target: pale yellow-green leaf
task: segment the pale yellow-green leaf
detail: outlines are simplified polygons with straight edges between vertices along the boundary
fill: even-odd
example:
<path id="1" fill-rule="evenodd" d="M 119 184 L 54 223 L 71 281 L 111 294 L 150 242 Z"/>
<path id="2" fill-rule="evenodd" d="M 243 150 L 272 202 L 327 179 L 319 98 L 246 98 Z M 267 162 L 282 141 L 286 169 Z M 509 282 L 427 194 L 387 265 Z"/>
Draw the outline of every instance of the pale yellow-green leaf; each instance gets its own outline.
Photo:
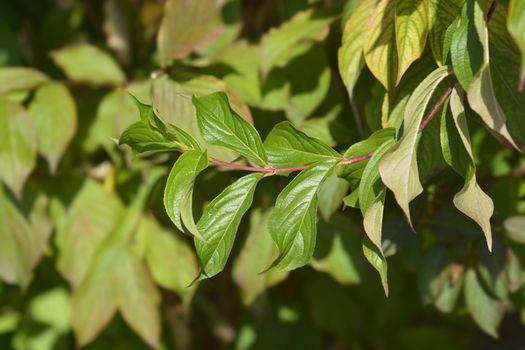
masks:
<path id="1" fill-rule="evenodd" d="M 250 305 L 270 287 L 282 281 L 288 276 L 288 272 L 284 272 L 272 270 L 262 273 L 272 262 L 278 255 L 278 249 L 274 244 L 267 229 L 267 225 L 271 210 L 264 212 L 259 209 L 255 209 L 251 214 L 250 223 L 250 229 L 245 243 L 239 255 L 234 263 L 232 272 L 234 280 L 239 287 L 242 300 L 245 305 Z"/>
<path id="2" fill-rule="evenodd" d="M 355 84 L 356 84 L 361 71 L 365 64 L 363 52 L 363 36 L 369 19 L 372 13 L 377 0 L 368 0 L 362 2 L 354 11 L 345 24 L 342 39 L 342 44 L 338 52 L 338 59 L 339 71 L 349 94 L 352 97 Z"/>
<path id="3" fill-rule="evenodd" d="M 32 89 L 41 84 L 48 81 L 48 77 L 42 73 L 36 70 L 31 68 L 21 67 L 6 67 L 4 68 L 0 68 L 0 93 L 4 94 L 3 93 L 15 91 L 20 91 Z"/>
<path id="4" fill-rule="evenodd" d="M 4 97 L 0 95 L 0 179 L 16 194 L 20 196 L 25 182 L 35 165 L 36 159 L 36 137 L 34 127 L 31 119 L 26 111 L 21 104 L 15 103 L 8 100 Z"/>
<path id="5" fill-rule="evenodd" d="M 363 47 L 366 64 L 372 73 L 389 92 L 392 89 L 397 79 L 397 59 L 395 33 L 395 24 L 396 0 L 380 0 L 374 9 L 365 29 L 363 40 L 364 44 Z"/>
<path id="6" fill-rule="evenodd" d="M 420 57 L 425 47 L 428 29 L 428 11 L 427 0 L 397 0 L 395 24 L 395 31 L 398 61 L 398 66 L 396 84 L 397 85 L 405 72 L 411 64 L 414 61 Z"/>
<path id="7" fill-rule="evenodd" d="M 483 11 L 478 3 L 474 1 L 474 17 L 475 27 L 482 44 L 484 52 L 484 64 L 473 78 L 468 88 L 467 95 L 468 101 L 471 107 L 481 118 L 486 125 L 506 139 L 515 149 L 520 149 L 515 143 L 508 130 L 506 124 L 506 116 L 496 98 L 493 86 L 489 62 L 489 51 L 488 32 Z"/>
<path id="8" fill-rule="evenodd" d="M 522 91 L 525 83 L 525 1 L 521 0 L 510 0 L 508 10 L 507 27 L 511 35 L 518 46 L 521 52 L 521 60 L 520 83 L 520 88 Z"/>
<path id="9" fill-rule="evenodd" d="M 415 90 L 410 97 L 407 103 L 404 113 L 404 129 L 402 137 L 390 151 L 386 153 L 379 165 L 379 171 L 384 184 L 393 192 L 397 202 L 404 212 L 409 222 L 412 226 L 410 215 L 409 202 L 423 191 L 420 181 L 417 163 L 417 157 L 416 150 L 418 130 L 427 106 L 433 93 L 441 81 L 447 77 L 450 73 L 447 67 L 440 67 L 435 70 L 426 77 Z"/>
<path id="10" fill-rule="evenodd" d="M 221 35 L 224 30 L 224 26 L 221 11 L 225 0 L 167 0 L 164 6 L 164 16 L 159 29 L 157 39 L 157 45 L 159 53 L 160 64 L 165 67 L 174 59 L 184 58 L 191 52 L 206 45 Z"/>
<path id="11" fill-rule="evenodd" d="M 371 203 L 367 209 L 364 215 L 364 219 L 363 223 L 365 231 L 367 235 L 371 241 L 378 249 L 382 254 L 382 233 L 383 215 L 386 192 L 384 189 Z"/>
<path id="12" fill-rule="evenodd" d="M 29 108 L 29 113 L 33 121 L 37 135 L 38 152 L 44 156 L 48 163 L 51 173 L 55 173 L 59 162 L 62 156 L 73 137 L 76 131 L 77 123 L 77 112 L 75 102 L 67 88 L 62 83 L 51 83 L 40 86 L 37 90 Z"/>
<path id="13" fill-rule="evenodd" d="M 492 249 L 492 235 L 490 221 L 494 211 L 494 205 L 492 200 L 479 186 L 476 181 L 475 168 L 475 164 L 472 152 L 472 147 L 464 110 L 463 103 L 456 89 L 453 89 L 450 99 L 450 106 L 453 118 L 464 146 L 471 158 L 471 171 L 467 172 L 464 187 L 454 197 L 453 201 L 456 207 L 462 212 L 474 220 L 483 230 L 489 251 Z"/>

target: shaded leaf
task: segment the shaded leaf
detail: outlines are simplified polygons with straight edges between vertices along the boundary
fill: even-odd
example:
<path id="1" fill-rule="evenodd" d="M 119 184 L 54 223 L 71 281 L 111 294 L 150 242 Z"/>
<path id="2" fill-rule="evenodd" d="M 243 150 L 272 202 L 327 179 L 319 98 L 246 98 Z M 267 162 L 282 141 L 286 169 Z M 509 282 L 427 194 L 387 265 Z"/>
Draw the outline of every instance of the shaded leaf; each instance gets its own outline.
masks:
<path id="1" fill-rule="evenodd" d="M 435 60 L 440 66 L 446 64 L 447 58 L 444 54 L 446 43 L 445 39 L 447 31 L 456 18 L 460 16 L 462 0 L 445 1 L 435 0 L 428 0 L 429 12 L 430 29 L 429 34 L 429 41 Z"/>
<path id="2" fill-rule="evenodd" d="M 4 67 L 0 69 L 0 94 L 8 92 L 26 90 L 32 89 L 49 80 L 43 73 L 31 68 L 21 67 Z"/>
<path id="3" fill-rule="evenodd" d="M 517 243 L 525 244 L 525 216 L 514 216 L 516 217 L 507 218 L 504 222 L 504 226 L 507 236 Z"/>
<path id="4" fill-rule="evenodd" d="M 517 44 L 521 52 L 521 61 L 520 84 L 520 90 L 522 90 L 525 83 L 525 2 L 518 0 L 510 0 L 508 9 L 508 13 L 507 26 L 510 33 Z"/>
<path id="5" fill-rule="evenodd" d="M 365 257 L 370 263 L 378 272 L 380 276 L 381 281 L 386 297 L 389 293 L 388 284 L 388 268 L 386 259 L 384 256 L 372 242 L 368 237 L 364 237 L 362 246 Z"/>

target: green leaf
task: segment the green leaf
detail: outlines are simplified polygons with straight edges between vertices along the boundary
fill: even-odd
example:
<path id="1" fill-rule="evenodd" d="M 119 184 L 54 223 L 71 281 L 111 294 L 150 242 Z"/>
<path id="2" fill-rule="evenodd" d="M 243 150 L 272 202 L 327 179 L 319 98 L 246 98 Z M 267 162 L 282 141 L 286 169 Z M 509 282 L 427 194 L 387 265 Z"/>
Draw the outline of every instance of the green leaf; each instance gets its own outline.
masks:
<path id="1" fill-rule="evenodd" d="M 381 83 L 387 91 L 392 90 L 396 82 L 398 75 L 397 70 L 398 64 L 397 60 L 395 34 L 396 1 L 386 0 L 380 0 L 375 7 L 366 27 L 363 39 L 364 44 L 363 48 L 366 63 L 371 72 Z"/>
<path id="2" fill-rule="evenodd" d="M 466 306 L 471 315 L 474 320 L 483 331 L 495 338 L 498 338 L 498 328 L 504 314 L 504 307 L 503 303 L 488 294 L 480 282 L 478 277 L 473 269 L 469 269 L 466 273 L 465 288 L 464 292 Z"/>
<path id="3" fill-rule="evenodd" d="M 509 238 L 518 243 L 525 244 L 525 216 L 513 216 L 515 217 L 507 218 L 504 222 L 504 226 L 506 234 Z"/>
<path id="4" fill-rule="evenodd" d="M 143 123 L 147 126 L 156 129 L 160 132 L 164 132 L 166 129 L 164 122 L 157 116 L 152 106 L 148 104 L 143 103 L 133 95 L 130 92 L 129 95 L 133 101 L 135 105 L 139 111 L 140 118 Z"/>
<path id="5" fill-rule="evenodd" d="M 376 246 L 378 252 L 380 252 L 383 256 L 382 243 L 382 237 L 383 215 L 385 202 L 386 190 L 383 189 L 377 196 L 369 205 L 366 209 L 364 213 L 363 225 L 366 233 L 371 242 Z"/>
<path id="6" fill-rule="evenodd" d="M 198 267 L 197 260 L 193 251 L 178 235 L 161 227 L 152 217 L 147 217 L 143 219 L 139 228 L 138 235 L 142 235 L 145 242 L 145 260 L 153 279 L 158 285 L 175 292 L 180 296 L 185 304 L 190 303 L 196 290 L 196 285 L 189 286 L 193 279 L 198 273 Z"/>
<path id="7" fill-rule="evenodd" d="M 425 47 L 428 30 L 429 29 L 428 16 L 429 8 L 428 10 L 427 0 L 398 0 L 396 5 L 395 14 L 395 28 L 396 44 L 398 59 L 398 64 L 396 84 L 397 85 L 405 72 L 412 63 L 421 56 Z"/>
<path id="8" fill-rule="evenodd" d="M 502 240 L 497 237 L 495 238 L 492 251 L 488 251 L 482 246 L 480 246 L 479 253 L 479 259 L 477 269 L 478 276 L 484 285 L 490 292 L 490 293 L 502 301 L 508 298 L 510 284 L 508 270 L 511 253 Z"/>
<path id="9" fill-rule="evenodd" d="M 363 39 L 366 26 L 373 12 L 375 5 L 375 1 L 363 1 L 352 13 L 350 17 L 345 23 L 343 33 L 342 44 L 338 51 L 338 59 L 339 71 L 348 92 L 349 96 L 353 96 L 353 91 L 362 70 L 365 64 L 363 50 Z"/>
<path id="10" fill-rule="evenodd" d="M 446 64 L 447 56 L 443 54 L 445 50 L 446 44 L 445 38 L 446 36 L 447 30 L 455 20 L 460 16 L 462 0 L 445 1 L 435 0 L 428 0 L 429 12 L 429 29 L 430 27 L 429 36 L 429 42 L 436 62 L 441 66 Z"/>
<path id="11" fill-rule="evenodd" d="M 345 284 L 355 284 L 360 283 L 363 277 L 363 267 L 360 248 L 361 238 L 361 228 L 354 222 L 349 220 L 347 216 L 337 213 L 331 217 L 330 221 L 320 221 L 317 227 L 318 233 L 315 251 L 310 264 L 316 270 L 327 273 L 333 277 L 338 283 Z"/>
<path id="12" fill-rule="evenodd" d="M 422 81 L 412 94 L 406 106 L 404 116 L 405 118 L 403 135 L 393 148 L 384 156 L 379 165 L 379 171 L 384 184 L 393 191 L 397 202 L 404 212 L 411 226 L 413 227 L 410 217 L 409 202 L 423 191 L 419 178 L 416 149 L 418 130 L 428 103 L 438 84 L 450 74 L 447 67 L 442 67 L 435 70 Z"/>
<path id="13" fill-rule="evenodd" d="M 26 289 L 32 277 L 32 271 L 44 252 L 50 232 L 47 232 L 40 227 L 35 228 L 32 224 L 20 209 L 20 204 L 16 202 L 14 198 L 10 197 L 4 187 L 0 185 L 0 278 L 7 283 L 16 284 Z"/>
<path id="14" fill-rule="evenodd" d="M 200 262 L 201 271 L 199 277 L 202 278 L 210 278 L 223 270 L 233 246 L 238 227 L 243 216 L 252 204 L 253 196 L 257 184 L 264 175 L 264 173 L 253 173 L 239 179 L 222 191 L 205 209 L 197 225 L 198 230 L 202 235 L 204 241 L 195 240 L 195 246 Z"/>
<path id="15" fill-rule="evenodd" d="M 77 112 L 75 102 L 67 88 L 62 83 L 51 83 L 40 86 L 37 90 L 29 108 L 29 112 L 33 120 L 37 135 L 38 152 L 45 157 L 48 162 L 51 173 L 55 173 L 60 159 L 71 141 L 76 131 L 77 123 Z"/>
<path id="16" fill-rule="evenodd" d="M 241 154 L 253 162 L 264 167 L 269 163 L 260 137 L 255 128 L 244 119 L 237 114 L 230 108 L 227 95 L 221 91 L 207 96 L 201 97 L 193 97 L 193 103 L 197 111 L 197 118 L 200 130 L 205 140 L 212 144 L 227 147 Z"/>
<path id="17" fill-rule="evenodd" d="M 356 143 L 349 147 L 343 156 L 346 159 L 364 156 L 375 151 L 379 147 L 386 142 L 394 139 L 396 130 L 393 128 L 384 128 L 375 132 L 365 140 Z M 362 173 L 369 160 L 365 158 L 365 160 L 351 164 L 339 164 L 337 168 L 339 178 L 342 177 L 354 184 L 362 178 Z M 356 196 L 358 195 L 356 191 Z"/>
<path id="18" fill-rule="evenodd" d="M 20 104 L 8 101 L 5 97 L 0 96 L 0 169 L 0 179 L 16 194 L 20 196 L 25 182 L 35 165 L 36 159 L 36 137 L 34 128 L 31 120 L 29 116 Z"/>
<path id="19" fill-rule="evenodd" d="M 324 160 L 312 164 L 296 176 L 277 197 L 275 207 L 269 222 L 269 230 L 273 240 L 279 248 L 279 256 L 273 263 L 271 267 L 279 271 L 288 271 L 306 265 L 309 261 L 314 251 L 316 236 L 317 206 L 317 193 L 320 186 L 330 171 L 336 164 L 337 160 Z"/>
<path id="20" fill-rule="evenodd" d="M 518 0 L 510 0 L 508 10 L 508 15 L 507 24 L 508 30 L 514 40 L 517 44 L 521 52 L 521 60 L 520 83 L 520 90 L 524 90 L 523 89 L 525 82 L 525 2 Z"/>
<path id="21" fill-rule="evenodd" d="M 86 274 L 98 245 L 108 236 L 119 218 L 123 212 L 123 206 L 114 192 L 107 191 L 97 182 L 87 179 L 75 196 L 64 217 L 58 225 L 55 240 L 58 250 L 57 266 L 62 275 L 67 279 L 72 286 L 77 286 Z"/>
<path id="22" fill-rule="evenodd" d="M 160 295 L 149 276 L 148 272 L 142 263 L 132 252 L 124 250 L 120 255 L 115 267 L 116 273 L 116 282 L 118 286 L 116 289 L 116 299 L 119 310 L 127 324 L 150 346 L 154 348 L 159 348 L 161 324 L 159 308 L 160 300 Z"/>
<path id="23" fill-rule="evenodd" d="M 104 84 L 113 84 L 117 85 L 125 82 L 125 76 L 121 69 L 111 56 L 97 47 L 89 44 L 75 44 L 77 45 L 68 46 L 52 52 L 51 57 L 54 61 L 65 73 L 70 79 L 99 85 Z"/>
<path id="24" fill-rule="evenodd" d="M 157 44 L 161 66 L 166 66 L 174 59 L 178 59 L 186 57 L 189 53 L 197 49 L 205 46 L 221 35 L 224 30 L 224 26 L 221 14 L 224 2 L 212 0 L 203 0 L 199 1 L 187 0 L 170 0 L 165 2 L 164 9 L 164 14 L 157 37 Z"/>
<path id="25" fill-rule="evenodd" d="M 370 263 L 378 272 L 380 276 L 381 281 L 386 297 L 389 293 L 388 282 L 388 270 L 387 261 L 384 256 L 372 242 L 368 237 L 364 237 L 362 246 L 365 257 Z"/>
<path id="26" fill-rule="evenodd" d="M 448 248 L 442 245 L 433 245 L 424 255 L 421 266 L 419 270 L 418 282 L 420 291 L 422 297 L 423 303 L 427 304 L 432 303 L 440 297 L 447 286 L 451 278 L 452 264 L 453 264 L 452 255 Z"/>
<path id="27" fill-rule="evenodd" d="M 467 92 L 467 97 L 471 107 L 481 118 L 486 125 L 506 139 L 514 148 L 519 149 L 510 134 L 506 124 L 506 116 L 495 96 L 490 69 L 488 32 L 483 11 L 478 3 L 473 0 L 469 0 L 468 3 L 469 14 L 474 21 L 474 25 L 483 49 L 483 55 L 477 51 L 474 53 L 482 60 L 482 64 L 478 71 L 472 70 L 475 75 L 467 86 L 466 86 L 458 79 Z"/>
<path id="28" fill-rule="evenodd" d="M 443 110 L 441 118 L 440 133 L 440 141 L 442 152 L 444 159 L 449 166 L 460 175 L 463 176 L 466 174 L 472 163 L 470 156 L 464 145 L 453 117 L 449 109 L 449 105 L 450 97 L 443 106 Z"/>
<path id="29" fill-rule="evenodd" d="M 175 225 L 180 231 L 189 233 L 202 240 L 202 236 L 196 227 L 193 215 L 193 188 L 195 180 L 199 173 L 208 167 L 208 160 L 206 152 L 202 152 L 197 150 L 189 150 L 182 154 L 175 163 L 168 177 L 164 193 L 164 205 L 167 213 Z"/>
<path id="30" fill-rule="evenodd" d="M 3 68 L 0 68 L 0 95 L 8 92 L 30 90 L 48 81 L 48 77 L 42 73 L 32 68 L 18 67 L 7 67 Z"/>
<path id="31" fill-rule="evenodd" d="M 459 23 L 452 36 L 451 46 L 450 51 L 453 69 L 456 76 L 462 87 L 467 91 L 475 76 L 480 71 L 483 65 L 484 50 L 489 50 L 483 46 L 483 42 L 485 34 L 478 24 L 482 20 L 481 26 L 485 27 L 483 16 L 483 12 L 480 8 L 476 0 L 466 0 L 463 6 Z"/>
<path id="32" fill-rule="evenodd" d="M 328 175 L 325 180 L 321 185 L 318 198 L 320 215 L 324 220 L 329 221 L 332 215 L 340 208 L 343 203 L 343 200 L 347 193 L 349 188 L 349 182 L 344 179 L 338 177 L 335 167 Z"/>
<path id="33" fill-rule="evenodd" d="M 125 144 L 131 147 L 132 150 L 137 153 L 168 151 L 182 151 L 180 143 L 174 140 L 168 140 L 159 132 L 152 129 L 142 122 L 136 122 L 128 127 L 122 134 L 119 140 L 119 145 Z"/>
<path id="34" fill-rule="evenodd" d="M 272 167 L 279 168 L 290 167 L 302 165 L 325 159 L 331 159 L 340 157 L 339 153 L 319 140 L 313 138 L 294 128 L 292 124 L 288 122 L 281 122 L 272 128 L 264 143 L 264 147 L 268 156 L 269 163 Z"/>
<path id="35" fill-rule="evenodd" d="M 485 236 L 489 251 L 492 249 L 492 235 L 490 221 L 494 211 L 494 205 L 491 198 L 481 190 L 476 180 L 475 170 L 475 161 L 472 152 L 471 142 L 465 115 L 464 107 L 458 92 L 454 88 L 450 98 L 450 106 L 455 124 L 461 139 L 470 159 L 470 165 L 462 175 L 465 179 L 465 185 L 454 197 L 454 203 L 457 208 L 466 215 L 476 221 L 483 231 Z"/>
<path id="36" fill-rule="evenodd" d="M 257 208 L 252 211 L 250 219 L 250 229 L 243 247 L 233 265 L 232 274 L 234 280 L 239 287 L 241 296 L 244 304 L 249 305 L 256 301 L 259 296 L 272 286 L 278 284 L 286 278 L 289 273 L 270 270 L 265 273 L 259 273 L 267 268 L 278 255 L 278 251 L 272 240 L 267 228 L 271 210 L 263 211 Z"/>
<path id="37" fill-rule="evenodd" d="M 328 33 L 330 23 L 335 19 L 334 13 L 326 11 L 314 11 L 310 9 L 305 11 L 297 13 L 294 17 L 277 28 L 272 29 L 264 35 L 261 41 L 261 47 L 260 56 L 262 77 L 266 77 L 272 68 L 280 65 L 287 59 L 290 52 L 299 42 L 309 40 L 322 40 Z"/>
<path id="38" fill-rule="evenodd" d="M 379 163 L 382 158 L 391 147 L 394 142 L 394 139 L 389 139 L 375 150 L 372 156 L 364 168 L 358 190 L 359 200 L 359 206 L 363 215 L 367 210 L 368 208 L 375 199 L 384 186 L 380 180 L 379 167 Z"/>

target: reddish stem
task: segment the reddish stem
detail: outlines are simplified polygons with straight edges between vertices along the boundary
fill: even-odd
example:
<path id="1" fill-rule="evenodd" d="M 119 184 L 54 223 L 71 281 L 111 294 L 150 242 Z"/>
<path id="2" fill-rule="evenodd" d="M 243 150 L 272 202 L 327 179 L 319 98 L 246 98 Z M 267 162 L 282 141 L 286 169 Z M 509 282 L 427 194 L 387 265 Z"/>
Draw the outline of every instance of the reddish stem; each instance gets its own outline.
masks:
<path id="1" fill-rule="evenodd" d="M 311 164 L 306 164 L 294 167 L 278 168 L 274 168 L 270 167 L 266 168 L 241 165 L 223 161 L 210 157 L 209 159 L 210 163 L 220 166 L 235 170 L 243 170 L 253 172 L 261 172 L 270 175 L 278 173 L 294 172 L 303 170 Z M 450 84 L 446 90 L 421 123 L 418 131 L 421 132 L 437 113 L 450 95 L 458 82 L 456 80 Z M 343 164 L 345 165 L 352 164 L 371 158 L 374 153 L 373 151 L 362 155 L 340 160 L 339 164 Z"/>

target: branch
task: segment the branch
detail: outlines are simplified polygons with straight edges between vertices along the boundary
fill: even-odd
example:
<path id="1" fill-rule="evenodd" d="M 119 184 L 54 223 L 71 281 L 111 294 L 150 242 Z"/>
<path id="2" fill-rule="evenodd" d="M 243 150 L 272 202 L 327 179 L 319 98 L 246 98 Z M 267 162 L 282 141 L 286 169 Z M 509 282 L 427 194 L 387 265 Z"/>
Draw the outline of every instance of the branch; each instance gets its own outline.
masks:
<path id="1" fill-rule="evenodd" d="M 209 162 L 215 165 L 235 170 L 240 170 L 265 173 L 269 176 L 279 173 L 283 173 L 299 171 L 303 170 L 308 167 L 311 163 L 293 167 L 281 168 L 277 168 L 269 167 L 265 168 L 261 167 L 248 166 L 222 161 L 212 157 L 209 157 Z M 420 125 L 418 132 L 421 132 L 428 124 L 437 113 L 450 95 L 457 84 L 457 80 L 454 80 L 447 88 L 443 94 L 429 112 L 423 119 Z M 339 164 L 349 165 L 371 158 L 375 152 L 370 152 L 363 155 L 343 159 L 339 160 Z"/>

